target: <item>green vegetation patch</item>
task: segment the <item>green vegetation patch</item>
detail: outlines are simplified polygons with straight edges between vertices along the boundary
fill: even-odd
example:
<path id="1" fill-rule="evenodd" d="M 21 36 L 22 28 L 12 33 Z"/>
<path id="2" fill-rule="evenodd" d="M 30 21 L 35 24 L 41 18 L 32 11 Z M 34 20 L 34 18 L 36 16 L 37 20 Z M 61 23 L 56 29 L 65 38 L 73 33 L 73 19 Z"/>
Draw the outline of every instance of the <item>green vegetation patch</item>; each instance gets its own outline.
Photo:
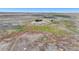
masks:
<path id="1" fill-rule="evenodd" d="M 18 26 L 15 28 L 16 32 L 24 32 L 25 31 L 24 26 L 19 26 L 21 25 Z"/>
<path id="2" fill-rule="evenodd" d="M 32 28 L 30 28 L 34 31 L 37 31 L 48 32 L 58 35 L 64 35 L 68 33 L 63 30 L 60 30 L 59 28 L 48 26 L 32 26 Z"/>
<path id="3" fill-rule="evenodd" d="M 53 16 L 59 17 L 70 18 L 71 18 L 71 16 L 65 15 L 55 15 Z"/>

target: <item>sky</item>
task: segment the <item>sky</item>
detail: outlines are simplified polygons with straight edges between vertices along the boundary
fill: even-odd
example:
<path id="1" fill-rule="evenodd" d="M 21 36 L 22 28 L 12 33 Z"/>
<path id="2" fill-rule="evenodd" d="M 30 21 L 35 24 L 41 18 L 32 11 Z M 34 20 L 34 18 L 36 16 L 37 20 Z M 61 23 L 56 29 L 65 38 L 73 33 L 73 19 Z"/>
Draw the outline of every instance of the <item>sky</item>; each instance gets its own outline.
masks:
<path id="1" fill-rule="evenodd" d="M 65 13 L 70 12 L 74 12 L 79 13 L 79 8 L 0 8 L 0 12 L 60 12 L 58 13 L 63 12 Z"/>

